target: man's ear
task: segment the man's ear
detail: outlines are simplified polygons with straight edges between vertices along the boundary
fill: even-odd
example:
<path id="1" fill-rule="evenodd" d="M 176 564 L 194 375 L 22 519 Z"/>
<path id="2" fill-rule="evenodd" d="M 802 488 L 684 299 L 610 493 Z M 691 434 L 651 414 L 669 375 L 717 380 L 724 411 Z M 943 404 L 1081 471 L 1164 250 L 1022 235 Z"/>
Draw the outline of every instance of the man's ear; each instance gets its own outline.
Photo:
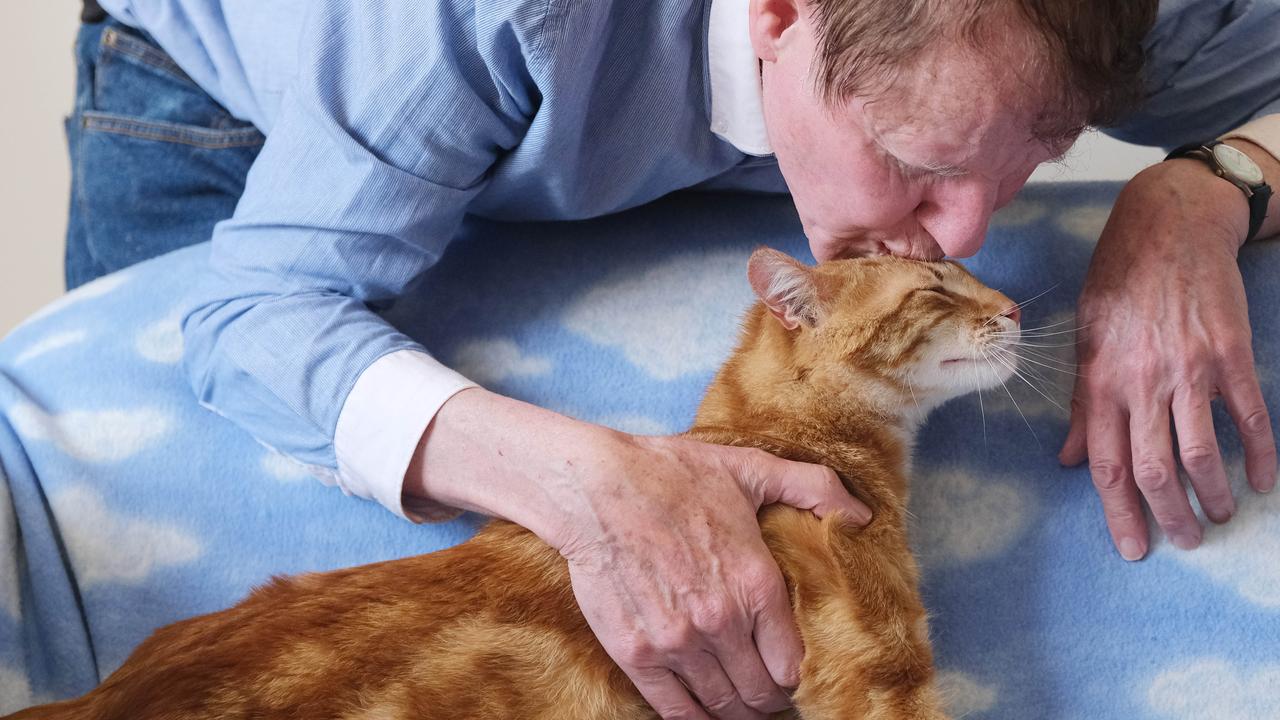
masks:
<path id="1" fill-rule="evenodd" d="M 812 270 L 782 252 L 762 246 L 751 255 L 748 268 L 748 278 L 755 294 L 786 329 L 795 329 L 801 325 L 816 327 L 821 320 L 823 311 L 815 278 Z"/>
<path id="2" fill-rule="evenodd" d="M 779 46 L 783 33 L 797 22 L 805 0 L 750 0 L 749 20 L 750 36 L 753 49 L 759 58 L 767 62 L 772 62 L 777 60 Z"/>

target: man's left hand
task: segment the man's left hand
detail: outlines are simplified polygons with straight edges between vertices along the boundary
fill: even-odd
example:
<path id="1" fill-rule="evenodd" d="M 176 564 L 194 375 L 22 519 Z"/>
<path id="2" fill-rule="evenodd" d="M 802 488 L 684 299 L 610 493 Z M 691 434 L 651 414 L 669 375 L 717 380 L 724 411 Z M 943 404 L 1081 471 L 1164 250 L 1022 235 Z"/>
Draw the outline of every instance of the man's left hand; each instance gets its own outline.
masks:
<path id="1" fill-rule="evenodd" d="M 1197 547 L 1203 533 L 1179 477 L 1174 447 L 1206 516 L 1216 524 L 1228 521 L 1236 509 L 1216 438 L 1209 404 L 1221 395 L 1243 440 L 1247 478 L 1255 490 L 1269 493 L 1276 481 L 1277 458 L 1271 424 L 1255 372 L 1245 294 L 1236 253 L 1247 231 L 1248 211 L 1243 193 L 1195 159 L 1167 161 L 1142 172 L 1122 191 L 1094 253 L 1078 308 L 1077 355 L 1079 374 L 1072 403 L 1070 431 L 1059 456 L 1064 465 L 1077 465 L 1087 459 L 1114 543 L 1124 558 L 1137 561 L 1149 550 L 1148 530 L 1141 502 L 1144 497 L 1157 522 L 1179 549 Z"/>

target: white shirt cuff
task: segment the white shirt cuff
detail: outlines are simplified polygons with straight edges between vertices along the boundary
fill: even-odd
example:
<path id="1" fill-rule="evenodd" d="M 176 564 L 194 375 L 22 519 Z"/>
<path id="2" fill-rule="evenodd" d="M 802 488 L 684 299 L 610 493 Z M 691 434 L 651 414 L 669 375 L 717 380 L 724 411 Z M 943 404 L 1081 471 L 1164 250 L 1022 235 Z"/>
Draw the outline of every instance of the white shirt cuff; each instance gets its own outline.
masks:
<path id="1" fill-rule="evenodd" d="M 1262 116 L 1221 137 L 1221 141 L 1236 138 L 1247 140 L 1261 147 L 1278 160 L 1280 160 L 1280 113 Z"/>
<path id="2" fill-rule="evenodd" d="M 397 515 L 416 522 L 439 522 L 457 517 L 462 511 L 427 500 L 415 501 L 409 506 L 403 505 L 403 485 L 406 473 L 421 438 L 440 407 L 457 392 L 477 385 L 423 352 L 412 350 L 400 350 L 383 356 L 365 369 L 351 390 L 340 413 L 335 432 L 335 450 L 338 466 L 338 485 L 346 493 L 377 501 Z"/>

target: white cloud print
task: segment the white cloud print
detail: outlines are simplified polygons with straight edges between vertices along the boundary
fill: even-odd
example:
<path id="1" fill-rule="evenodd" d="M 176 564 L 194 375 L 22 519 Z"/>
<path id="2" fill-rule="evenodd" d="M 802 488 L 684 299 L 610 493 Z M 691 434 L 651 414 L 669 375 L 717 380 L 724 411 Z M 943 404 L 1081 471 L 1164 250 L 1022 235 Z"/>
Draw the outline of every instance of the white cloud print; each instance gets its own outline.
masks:
<path id="1" fill-rule="evenodd" d="M 1090 243 L 1096 242 L 1104 229 L 1113 207 L 1109 205 L 1088 205 L 1069 208 L 1061 212 L 1056 220 L 1059 228 L 1078 239 Z"/>
<path id="2" fill-rule="evenodd" d="M 984 472 L 980 477 L 972 471 L 958 468 L 945 468 L 917 473 L 913 482 L 911 508 L 913 515 L 912 538 L 921 562 L 927 566 L 954 565 L 996 557 L 1009 548 L 1033 519 L 1038 510 L 1035 499 L 1027 490 L 994 473 Z"/>
<path id="3" fill-rule="evenodd" d="M 93 411 L 80 410 L 57 414 L 51 414 L 28 402 L 19 402 L 9 408 L 8 415 L 15 429 L 25 440 L 51 442 L 68 455 L 86 462 L 113 462 L 123 460 L 140 452 L 168 433 L 172 425 L 172 419 L 168 414 L 154 408 L 124 409 Z"/>
<path id="4" fill-rule="evenodd" d="M 576 299 L 562 318 L 567 328 L 600 345 L 619 348 L 629 361 L 659 380 L 670 380 L 692 373 L 714 370 L 728 355 L 736 341 L 738 322 L 753 298 L 746 276 L 748 252 L 741 250 L 681 254 L 638 274 L 633 271 L 611 275 Z"/>
<path id="5" fill-rule="evenodd" d="M 995 689 L 981 684 L 965 673 L 956 671 L 942 671 L 937 674 L 937 684 L 938 690 L 950 714 L 957 718 L 963 718 L 972 714 L 989 711 L 997 704 L 997 694 Z"/>
<path id="6" fill-rule="evenodd" d="M 177 528 L 119 514 L 109 509 L 101 495 L 89 485 L 76 485 L 54 494 L 49 501 L 58 520 L 69 558 L 81 587 L 113 582 L 134 583 L 142 581 L 157 567 L 186 564 L 198 558 L 202 552 L 201 544 L 187 533 Z"/>
<path id="7" fill-rule="evenodd" d="M 1245 669 L 1220 658 L 1209 658 L 1190 662 L 1166 671 L 1155 678 L 1147 693 L 1147 699 L 1151 708 L 1168 720 L 1275 720 L 1280 714 L 1280 664 Z"/>
<path id="8" fill-rule="evenodd" d="M 548 374 L 553 368 L 552 362 L 545 358 L 527 355 L 513 340 L 502 338 L 469 340 L 461 345 L 455 355 L 452 367 L 465 376 L 482 385 L 500 382 L 512 377 L 524 377 Z"/>
<path id="9" fill-rule="evenodd" d="M 12 713 L 32 705 L 33 701 L 30 687 L 27 678 L 24 674 L 5 666 L 0 666 L 0 714 Z"/>
<path id="10" fill-rule="evenodd" d="M 57 313 L 76 303 L 103 296 L 117 289 L 127 283 L 131 276 L 129 272 L 118 272 L 97 279 L 78 288 L 62 296 L 29 317 L 22 325 L 28 325 Z"/>
<path id="11" fill-rule="evenodd" d="M 183 357 L 184 343 L 181 328 L 181 313 L 174 313 L 141 329 L 135 340 L 135 348 L 143 358 L 156 363 L 172 365 L 179 363 Z"/>
<path id="12" fill-rule="evenodd" d="M 1169 543 L 1159 543 L 1153 551 L 1153 556 L 1169 558 L 1204 573 L 1217 582 L 1232 588 L 1250 603 L 1280 612 L 1280 490 L 1261 496 L 1249 487 L 1241 458 L 1227 460 L 1226 468 L 1237 503 L 1237 514 L 1227 523 L 1221 526 L 1206 522 L 1201 546 L 1193 552 L 1178 551 Z"/>
<path id="13" fill-rule="evenodd" d="M 87 331 L 82 329 L 63 332 L 54 333 L 32 344 L 15 358 L 15 365 L 22 365 L 54 351 L 81 343 L 87 338 Z"/>

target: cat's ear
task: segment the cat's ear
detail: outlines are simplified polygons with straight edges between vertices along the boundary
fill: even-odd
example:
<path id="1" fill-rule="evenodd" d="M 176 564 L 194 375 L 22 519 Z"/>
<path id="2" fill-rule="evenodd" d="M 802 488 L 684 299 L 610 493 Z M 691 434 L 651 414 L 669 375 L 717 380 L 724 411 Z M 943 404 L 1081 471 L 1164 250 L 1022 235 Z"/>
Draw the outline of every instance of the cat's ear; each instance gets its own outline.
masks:
<path id="1" fill-rule="evenodd" d="M 762 246 L 754 252 L 749 261 L 748 272 L 749 281 L 756 295 L 786 329 L 795 329 L 800 326 L 814 327 L 821 321 L 822 309 L 815 277 L 812 269 L 781 252 Z"/>

